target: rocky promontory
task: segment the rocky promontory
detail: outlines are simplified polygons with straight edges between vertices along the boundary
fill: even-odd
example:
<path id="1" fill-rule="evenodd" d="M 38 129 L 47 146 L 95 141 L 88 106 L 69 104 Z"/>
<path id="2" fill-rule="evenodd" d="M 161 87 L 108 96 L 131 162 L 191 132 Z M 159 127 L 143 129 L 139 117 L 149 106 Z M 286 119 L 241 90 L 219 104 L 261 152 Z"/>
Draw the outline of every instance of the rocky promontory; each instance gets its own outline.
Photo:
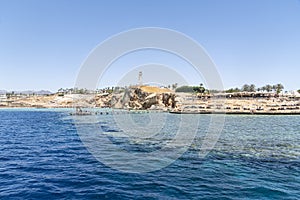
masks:
<path id="1" fill-rule="evenodd" d="M 48 108 L 61 108 L 84 107 L 114 108 L 123 109 L 133 109 L 140 110 L 151 109 L 166 110 L 170 109 L 175 108 L 175 93 L 171 90 L 164 88 L 155 87 L 149 86 L 137 86 L 135 87 L 131 87 L 121 90 L 117 90 L 109 93 L 105 92 L 93 94 L 62 94 L 58 93 L 49 95 L 19 95 L 3 96 L 0 100 L 0 107 L 25 107 Z"/>
<path id="2" fill-rule="evenodd" d="M 112 94 L 111 103 L 111 107 L 113 108 L 132 109 L 142 110 L 151 109 L 157 109 L 162 110 L 175 108 L 175 93 L 168 89 L 148 86 L 142 86 L 140 87 L 139 87 L 128 89 L 121 93 L 117 94 L 116 93 Z"/>

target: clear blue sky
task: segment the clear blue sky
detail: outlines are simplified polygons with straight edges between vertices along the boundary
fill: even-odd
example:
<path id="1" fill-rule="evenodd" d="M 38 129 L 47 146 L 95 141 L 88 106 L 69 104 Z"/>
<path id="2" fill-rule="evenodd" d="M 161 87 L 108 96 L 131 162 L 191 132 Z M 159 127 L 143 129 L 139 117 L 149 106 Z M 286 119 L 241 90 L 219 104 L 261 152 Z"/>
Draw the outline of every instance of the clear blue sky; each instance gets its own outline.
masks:
<path id="1" fill-rule="evenodd" d="M 134 28 L 147 27 L 161 27 L 177 30 L 191 37 L 204 47 L 216 64 L 226 88 L 240 86 L 245 83 L 253 83 L 259 86 L 270 84 L 281 83 L 285 85 L 287 90 L 300 89 L 300 1 L 296 0 L 193 0 L 186 1 L 166 0 L 137 1 L 133 0 L 106 0 L 88 1 L 76 0 L 0 0 L 0 89 L 15 90 L 36 89 L 34 90 L 47 89 L 54 91 L 61 87 L 73 87 L 81 64 L 95 46 L 107 38 L 122 31 Z M 191 82 L 196 84 L 202 81 L 191 76 Z M 105 80 L 118 78 L 110 74 Z"/>

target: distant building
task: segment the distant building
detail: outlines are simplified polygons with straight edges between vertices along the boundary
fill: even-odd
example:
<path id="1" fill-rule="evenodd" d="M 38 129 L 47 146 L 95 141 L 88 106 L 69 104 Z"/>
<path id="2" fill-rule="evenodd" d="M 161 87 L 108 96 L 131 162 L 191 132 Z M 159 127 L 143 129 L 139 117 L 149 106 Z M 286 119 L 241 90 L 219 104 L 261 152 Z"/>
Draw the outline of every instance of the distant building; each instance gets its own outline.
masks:
<path id="1" fill-rule="evenodd" d="M 6 101 L 7 99 L 7 98 L 6 94 L 0 94 L 0 101 Z"/>
<path id="2" fill-rule="evenodd" d="M 7 98 L 6 94 L 0 94 L 0 108 L 2 106 L 6 106 L 7 104 Z"/>

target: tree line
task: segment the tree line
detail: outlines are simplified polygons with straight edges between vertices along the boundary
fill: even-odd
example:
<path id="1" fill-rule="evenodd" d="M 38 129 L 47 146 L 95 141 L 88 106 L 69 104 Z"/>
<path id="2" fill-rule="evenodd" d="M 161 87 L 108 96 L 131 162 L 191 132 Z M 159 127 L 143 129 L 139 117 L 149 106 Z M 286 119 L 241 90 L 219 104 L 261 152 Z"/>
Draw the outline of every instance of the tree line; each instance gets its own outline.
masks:
<path id="1" fill-rule="evenodd" d="M 175 92 L 195 93 L 209 93 L 224 92 L 228 93 L 243 92 L 275 92 L 278 94 L 282 92 L 284 88 L 284 86 L 280 83 L 273 85 L 268 84 L 264 86 L 260 87 L 256 87 L 256 85 L 252 84 L 244 84 L 241 88 L 235 87 L 237 88 L 231 88 L 227 90 L 223 91 L 211 90 L 206 89 L 202 83 L 198 86 L 183 86 L 176 88 Z M 300 94 L 300 89 L 298 91 Z"/>
<path id="2" fill-rule="evenodd" d="M 273 85 L 268 84 L 264 86 L 260 87 L 257 87 L 253 84 L 245 84 L 240 88 L 232 88 L 225 91 L 225 92 L 229 93 L 238 92 L 276 92 L 278 94 L 282 92 L 284 88 L 284 86 L 280 83 Z"/>

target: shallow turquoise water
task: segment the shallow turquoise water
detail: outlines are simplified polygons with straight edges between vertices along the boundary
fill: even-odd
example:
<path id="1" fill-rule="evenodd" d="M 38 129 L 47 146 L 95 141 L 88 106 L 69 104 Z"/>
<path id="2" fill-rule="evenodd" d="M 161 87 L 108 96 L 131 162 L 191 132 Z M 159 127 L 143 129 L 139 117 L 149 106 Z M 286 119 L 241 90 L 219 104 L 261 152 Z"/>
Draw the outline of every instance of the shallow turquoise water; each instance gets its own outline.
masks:
<path id="1" fill-rule="evenodd" d="M 300 199 L 300 116 L 227 116 L 221 136 L 214 149 L 204 159 L 198 156 L 199 148 L 203 139 L 205 130 L 210 119 L 210 115 L 192 116 L 199 119 L 200 125 L 194 142 L 184 154 L 169 166 L 157 171 L 142 174 L 120 172 L 101 163 L 88 151 L 77 133 L 73 118 L 68 117 L 69 110 L 17 109 L 1 109 L 0 117 L 0 199 L 51 199 L 55 198 L 76 199 L 140 199 L 144 198 L 153 199 Z M 122 131 L 113 122 L 113 115 L 97 116 L 97 124 L 112 141 L 128 151 L 152 151 L 158 148 L 173 137 L 173 131 L 179 119 L 177 115 L 162 113 L 157 113 L 157 118 L 161 115 L 167 119 L 166 126 L 162 129 L 161 136 L 155 139 L 139 140 L 125 138 Z M 138 123 L 146 123 L 148 119 L 147 114 L 137 114 L 132 117 Z M 113 156 L 115 152 L 111 152 Z"/>

